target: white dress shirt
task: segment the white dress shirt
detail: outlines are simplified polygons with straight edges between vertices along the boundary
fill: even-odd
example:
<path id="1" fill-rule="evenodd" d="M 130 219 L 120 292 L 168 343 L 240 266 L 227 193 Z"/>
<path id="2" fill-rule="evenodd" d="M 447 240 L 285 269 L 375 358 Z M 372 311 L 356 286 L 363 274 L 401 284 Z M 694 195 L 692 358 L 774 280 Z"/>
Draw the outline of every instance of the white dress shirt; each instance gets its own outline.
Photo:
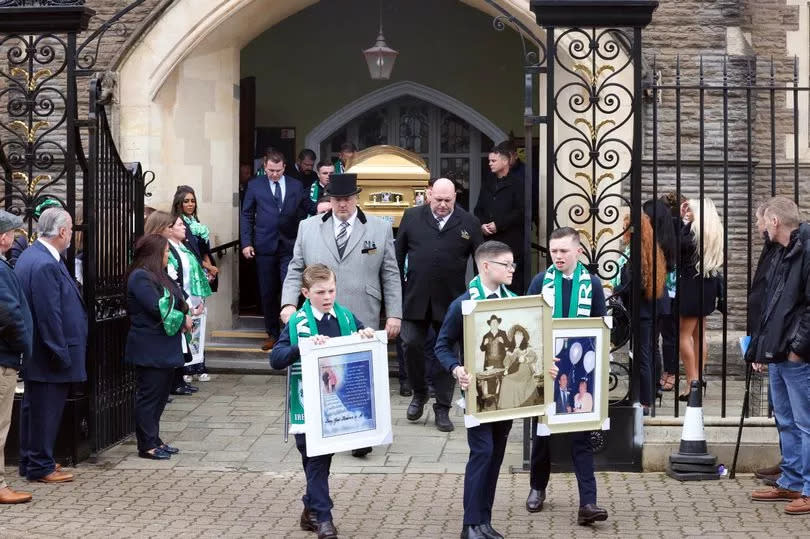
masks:
<path id="1" fill-rule="evenodd" d="M 347 242 L 351 233 L 356 219 L 358 214 L 357 209 L 346 221 L 349 225 L 346 229 L 346 236 Z M 341 221 L 333 216 L 333 228 L 335 237 L 336 239 L 340 231 L 342 221 Z"/>
<path id="2" fill-rule="evenodd" d="M 60 255 L 58 251 L 58 250 L 49 243 L 45 241 L 44 242 L 42 238 L 38 238 L 37 241 L 39 242 L 46 247 L 46 248 L 50 253 L 56 260 L 58 263 L 61 259 Z"/>
<path id="3" fill-rule="evenodd" d="M 282 205 L 286 196 L 286 178 L 283 174 L 282 177 L 277 181 L 280 187 L 281 195 L 281 201 Z M 268 178 L 271 190 L 271 193 L 274 193 L 275 188 L 274 185 L 274 181 Z"/>

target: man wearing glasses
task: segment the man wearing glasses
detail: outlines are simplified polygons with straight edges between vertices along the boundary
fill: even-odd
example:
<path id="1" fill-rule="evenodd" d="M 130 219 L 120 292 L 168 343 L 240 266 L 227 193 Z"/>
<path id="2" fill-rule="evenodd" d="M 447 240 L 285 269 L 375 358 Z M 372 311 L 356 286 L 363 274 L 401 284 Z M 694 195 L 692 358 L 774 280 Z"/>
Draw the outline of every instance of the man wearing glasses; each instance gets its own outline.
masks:
<path id="1" fill-rule="evenodd" d="M 483 240 L 479 220 L 466 211 L 455 206 L 456 190 L 452 180 L 440 177 L 433 185 L 429 203 L 406 210 L 401 221 L 395 244 L 396 255 L 403 281 L 403 320 L 401 333 L 409 381 L 414 394 L 406 414 L 408 420 L 416 421 L 421 417 L 429 397 L 425 375 L 428 368 L 435 389 L 436 401 L 434 405 L 435 423 L 438 430 L 448 432 L 454 429 L 449 413 L 455 383 L 450 372 L 441 368 L 434 356 L 426 362 L 424 344 L 430 326 L 438 333 L 450 303 L 465 291 L 465 275 L 468 261 Z"/>

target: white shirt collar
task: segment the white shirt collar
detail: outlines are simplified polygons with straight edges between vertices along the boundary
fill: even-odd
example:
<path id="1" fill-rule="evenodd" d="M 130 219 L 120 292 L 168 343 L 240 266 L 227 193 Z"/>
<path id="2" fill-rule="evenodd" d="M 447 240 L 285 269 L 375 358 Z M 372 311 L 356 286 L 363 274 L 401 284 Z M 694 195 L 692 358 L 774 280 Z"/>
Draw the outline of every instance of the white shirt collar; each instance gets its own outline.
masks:
<path id="1" fill-rule="evenodd" d="M 49 243 L 45 241 L 41 238 L 38 238 L 37 241 L 39 242 L 46 247 L 46 248 L 57 261 L 61 260 L 60 254 L 59 254 L 58 250 Z"/>
<path id="2" fill-rule="evenodd" d="M 357 217 L 358 213 L 357 208 L 352 215 L 345 221 L 348 222 L 349 226 L 347 230 L 347 234 L 349 234 L 353 228 L 355 221 Z M 340 224 L 343 222 L 336 218 L 335 218 L 333 213 L 333 226 L 336 237 L 340 229 Z"/>
<path id="3" fill-rule="evenodd" d="M 432 212 L 431 212 L 434 218 L 434 219 L 441 220 L 442 224 L 442 226 L 447 223 L 449 219 L 452 215 L 454 210 L 447 215 L 443 217 L 441 217 Z"/>
<path id="4" fill-rule="evenodd" d="M 321 321 L 325 313 L 322 312 L 310 304 L 310 306 L 312 310 L 313 315 L 316 319 L 317 321 Z M 336 317 L 334 309 L 333 307 L 329 312 L 330 315 L 336 318 Z"/>
<path id="5" fill-rule="evenodd" d="M 499 290 L 491 290 L 486 287 L 483 283 L 483 280 L 481 284 L 481 285 L 484 291 L 484 298 L 488 298 L 491 294 L 496 294 L 499 298 L 500 296 Z"/>

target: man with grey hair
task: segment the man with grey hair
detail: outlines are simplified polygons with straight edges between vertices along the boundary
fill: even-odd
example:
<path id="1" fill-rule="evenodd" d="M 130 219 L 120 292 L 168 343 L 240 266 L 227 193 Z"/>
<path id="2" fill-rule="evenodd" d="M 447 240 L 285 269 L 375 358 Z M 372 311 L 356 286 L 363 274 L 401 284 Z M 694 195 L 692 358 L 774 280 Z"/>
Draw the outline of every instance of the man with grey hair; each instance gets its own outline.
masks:
<path id="1" fill-rule="evenodd" d="M 23 221 L 19 217 L 0 209 L 0 337 L 0 413 L 0 504 L 12 504 L 28 502 L 33 497 L 30 493 L 11 490 L 5 481 L 3 471 L 4 451 L 11 420 L 17 377 L 23 359 L 27 360 L 31 356 L 33 323 L 30 311 L 20 283 L 5 256 L 14 241 L 15 235 L 14 231 L 21 226 Z"/>
<path id="2" fill-rule="evenodd" d="M 40 216 L 37 227 L 39 238 L 20 255 L 15 267 L 15 272 L 20 281 L 33 317 L 33 348 L 30 360 L 23 363 L 25 388 L 20 415 L 20 474 L 30 479 L 48 483 L 59 483 L 73 480 L 73 474 L 61 470 L 53 458 L 54 443 L 58 434 L 64 407 L 71 384 L 86 381 L 85 356 L 87 341 L 87 319 L 80 291 L 62 256 L 71 243 L 73 224 L 70 214 L 63 209 L 54 207 L 46 210 Z"/>
<path id="3" fill-rule="evenodd" d="M 766 282 L 765 302 L 753 328 L 745 359 L 752 363 L 755 370 L 761 370 L 763 363 L 768 365 L 769 388 L 779 432 L 782 453 L 781 472 L 775 486 L 751 492 L 751 500 L 763 502 L 787 501 L 784 511 L 789 514 L 810 515 L 810 241 L 806 233 L 806 225 L 800 223 L 799 211 L 795 203 L 786 197 L 773 197 L 764 209 L 764 223 L 769 239 L 779 245 L 782 251 L 772 267 L 772 272 Z"/>

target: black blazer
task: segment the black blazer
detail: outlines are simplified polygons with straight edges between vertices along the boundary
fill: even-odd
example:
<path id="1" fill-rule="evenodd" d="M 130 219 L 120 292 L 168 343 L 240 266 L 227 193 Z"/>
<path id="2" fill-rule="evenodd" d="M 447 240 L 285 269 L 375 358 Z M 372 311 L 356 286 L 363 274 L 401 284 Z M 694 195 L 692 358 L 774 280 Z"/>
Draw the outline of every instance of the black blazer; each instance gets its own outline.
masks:
<path id="1" fill-rule="evenodd" d="M 270 181 L 265 175 L 249 180 L 242 206 L 240 224 L 241 248 L 253 246 L 257 255 L 291 255 L 297 234 L 299 221 L 307 215 L 311 202 L 301 183 L 293 178 L 285 178 L 285 193 L 281 210 L 276 206 L 270 186 Z"/>
<path id="2" fill-rule="evenodd" d="M 432 321 L 441 323 L 451 302 L 465 291 L 467 285 L 465 277 L 468 259 L 483 240 L 478 219 L 457 205 L 440 232 L 428 204 L 406 210 L 400 223 L 395 244 L 396 255 L 401 275 L 408 281 L 403 284 L 403 319 L 425 320 L 429 309 Z M 407 276 L 405 272 L 405 261 L 407 255 Z"/>
<path id="3" fill-rule="evenodd" d="M 169 368 L 182 367 L 184 363 L 180 339 L 185 338 L 180 331 L 172 336 L 166 335 L 163 325 L 158 303 L 163 294 L 163 289 L 146 270 L 137 269 L 130 275 L 127 285 L 127 309 L 130 319 L 130 327 L 127 338 L 124 358 L 126 362 L 139 366 L 157 368 Z M 179 289 L 171 290 L 175 298 L 178 310 L 186 310 L 185 303 Z"/>
<path id="4" fill-rule="evenodd" d="M 484 239 L 504 242 L 510 247 L 516 260 L 522 258 L 523 248 L 523 227 L 524 205 L 523 178 L 517 178 L 511 173 L 501 179 L 497 179 L 494 175 L 490 175 L 482 184 L 477 203 L 474 210 L 475 216 L 483 223 L 495 222 L 497 233 Z"/>

